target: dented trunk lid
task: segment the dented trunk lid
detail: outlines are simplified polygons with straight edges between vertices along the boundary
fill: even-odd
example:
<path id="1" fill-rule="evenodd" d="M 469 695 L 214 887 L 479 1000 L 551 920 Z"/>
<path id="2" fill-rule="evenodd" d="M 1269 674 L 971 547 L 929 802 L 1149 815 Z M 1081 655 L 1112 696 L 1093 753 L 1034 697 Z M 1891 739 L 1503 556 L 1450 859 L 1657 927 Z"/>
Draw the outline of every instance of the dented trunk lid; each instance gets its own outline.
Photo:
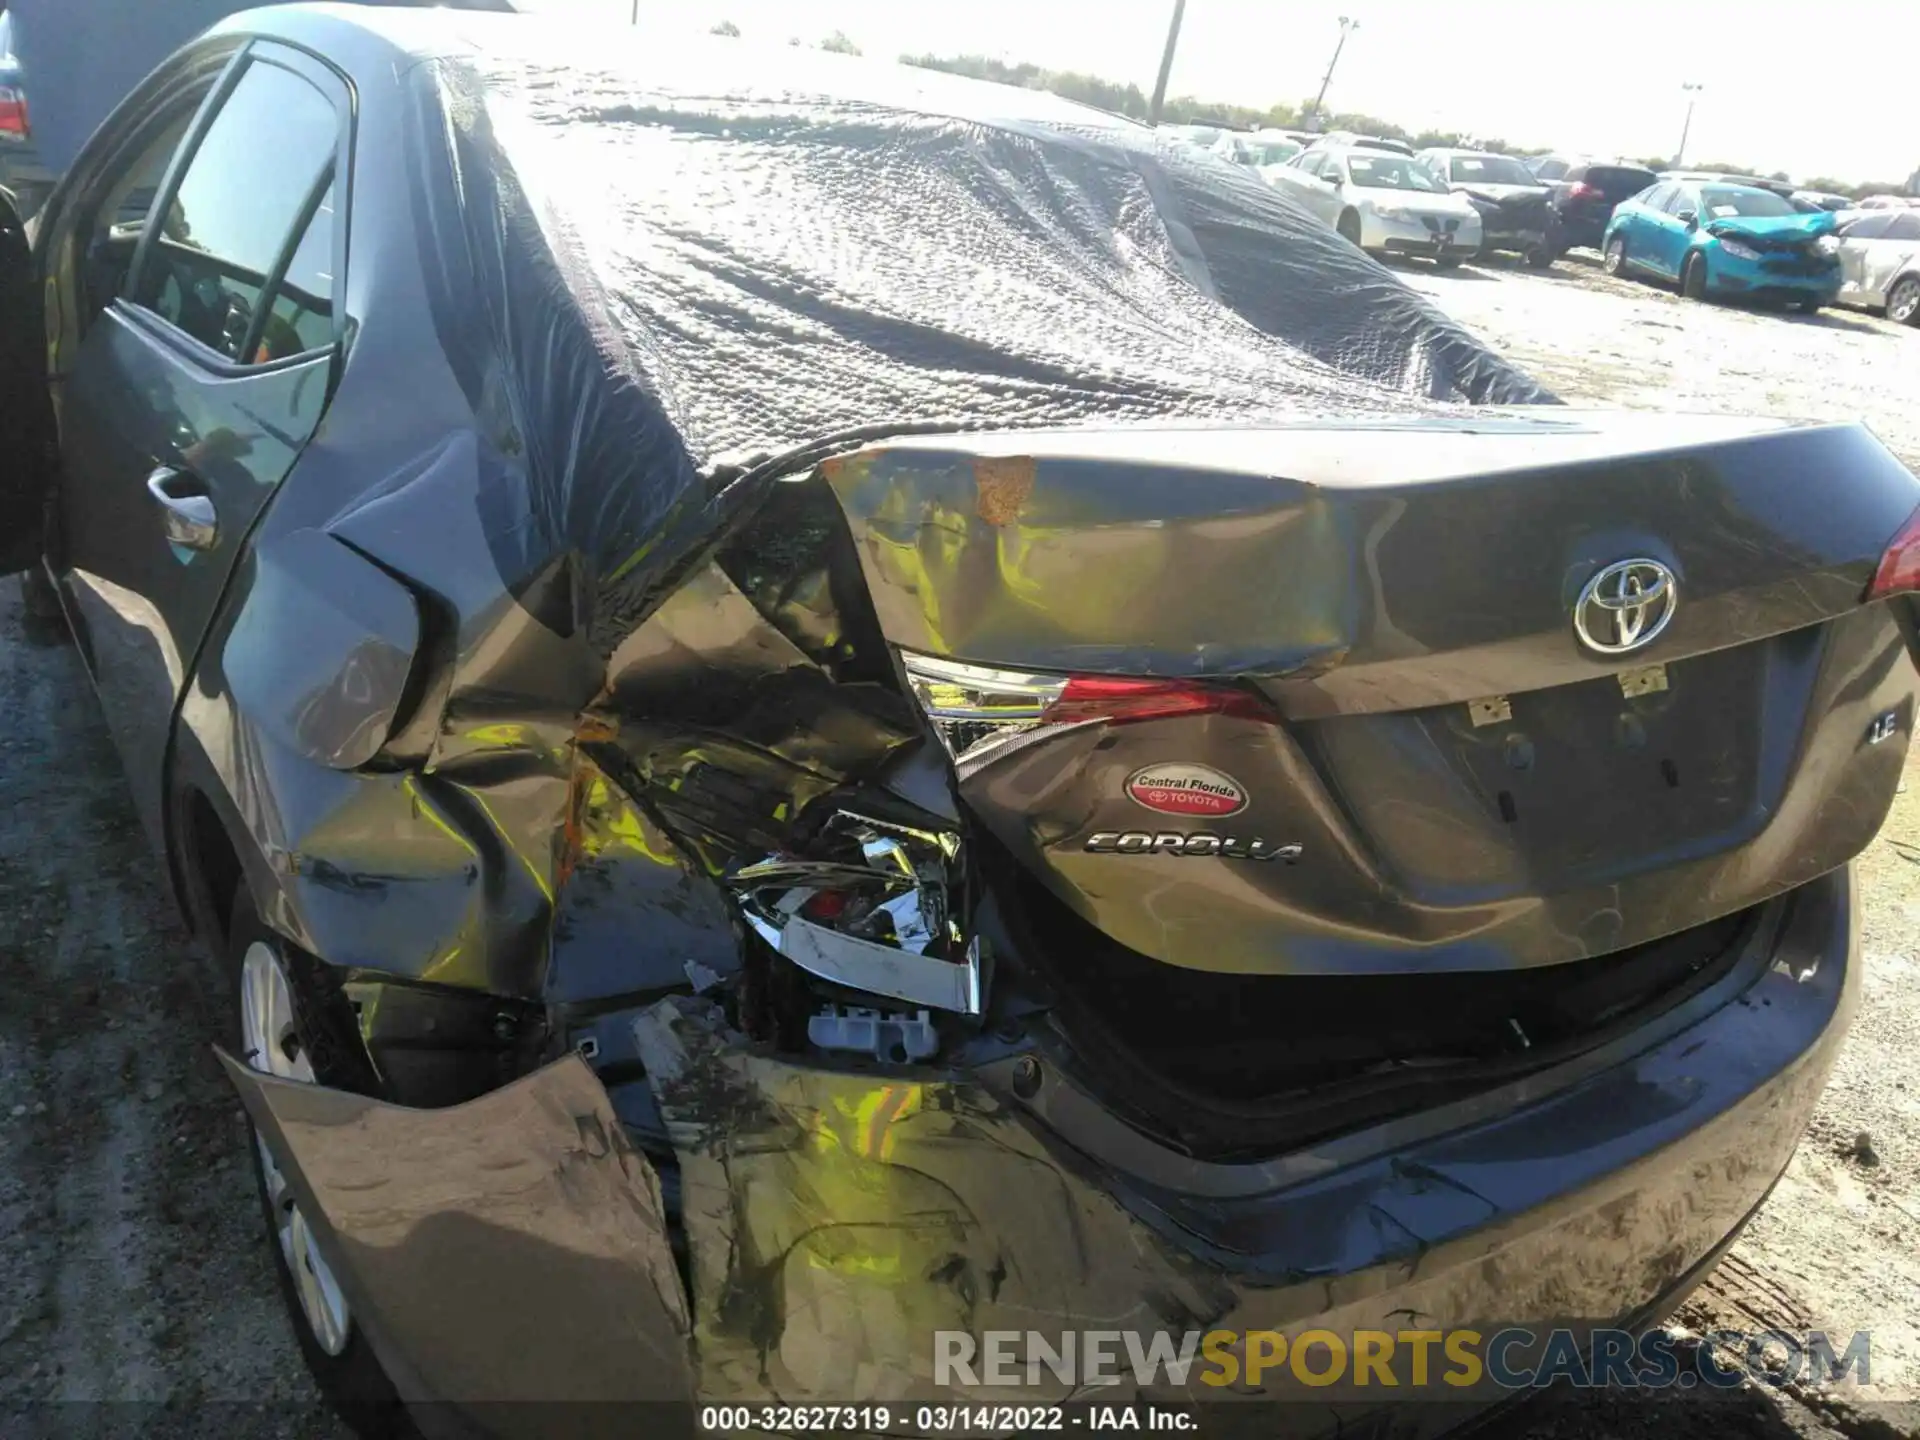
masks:
<path id="1" fill-rule="evenodd" d="M 955 751 L 959 791 L 972 817 L 1069 907 L 1123 945 L 1176 966 L 1251 973 L 1343 974 L 1529 967 L 1609 952 L 1735 912 L 1845 863 L 1869 841 L 1894 793 L 1912 722 L 1914 679 L 1906 601 L 1862 603 L 1882 550 L 1920 500 L 1920 483 L 1863 428 L 1734 419 L 1496 413 L 1458 420 L 1237 430 L 1151 429 L 921 438 L 880 445 L 822 467 L 846 514 L 881 628 Z M 1175 701 L 1101 719 L 1106 692 L 1153 695 L 1102 676 L 1162 680 Z M 1017 681 L 1052 719 L 1005 724 L 984 691 Z M 1182 706 L 1182 694 L 1227 686 L 1234 702 Z M 1070 676 L 1095 704 L 1056 703 Z"/>

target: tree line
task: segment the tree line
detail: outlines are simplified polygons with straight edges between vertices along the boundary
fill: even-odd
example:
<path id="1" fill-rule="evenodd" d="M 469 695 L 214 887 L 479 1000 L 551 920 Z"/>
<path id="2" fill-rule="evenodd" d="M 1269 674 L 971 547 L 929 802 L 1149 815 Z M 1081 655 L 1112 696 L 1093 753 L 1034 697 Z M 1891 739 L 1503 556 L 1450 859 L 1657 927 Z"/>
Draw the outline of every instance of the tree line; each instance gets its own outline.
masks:
<path id="1" fill-rule="evenodd" d="M 983 55 L 940 56 L 927 54 L 900 56 L 902 63 L 1049 92 L 1107 111 L 1145 122 L 1151 102 L 1138 85 L 1119 83 L 1081 72 L 1049 70 L 1032 64 L 1011 64 Z M 1512 145 L 1502 138 L 1431 129 L 1413 132 L 1389 120 L 1359 112 L 1326 112 L 1318 129 L 1351 131 L 1404 140 L 1415 150 L 1463 146 L 1523 156 L 1546 153 L 1553 147 Z M 1167 99 L 1162 116 L 1164 123 L 1216 125 L 1238 129 L 1268 128 L 1301 129 L 1311 101 L 1296 106 L 1280 103 L 1261 108 L 1181 96 Z M 1903 193 L 1904 182 L 1857 184 L 1823 176 L 1804 181 L 1804 188 L 1861 198 L 1872 193 Z M 1714 161 L 1689 168 L 1744 175 L 1768 174 L 1746 165 Z M 1672 168 L 1672 156 L 1642 157 L 1633 162 L 1657 171 Z M 1787 173 L 1775 171 L 1766 178 L 1788 182 Z"/>
<path id="2" fill-rule="evenodd" d="M 939 56 L 930 54 L 900 56 L 904 64 L 1052 93 L 1089 106 L 1144 122 L 1149 116 L 1150 100 L 1136 83 L 1123 84 L 1088 73 L 1049 69 L 1029 63 L 1012 64 L 984 55 Z M 1177 95 L 1164 102 L 1162 119 L 1165 123 L 1211 125 L 1243 130 L 1262 128 L 1301 129 L 1313 105 L 1277 103 L 1263 108 Z M 1404 140 L 1414 149 L 1468 147 L 1523 156 L 1546 153 L 1553 147 L 1512 145 L 1503 138 L 1432 129 L 1411 131 L 1385 118 L 1354 111 L 1325 112 L 1317 129 L 1351 131 Z M 1858 198 L 1877 193 L 1903 193 L 1904 181 L 1859 184 L 1823 176 L 1803 181 L 1804 188 Z M 1763 172 L 1745 165 L 1715 160 L 1690 167 L 1704 171 L 1759 176 L 1782 182 L 1791 180 L 1786 171 Z M 837 32 L 817 43 L 819 49 L 855 55 L 862 52 L 844 33 Z M 1631 161 L 1657 172 L 1672 167 L 1671 156 L 1648 156 Z M 721 21 L 711 33 L 735 38 L 742 32 L 729 21 Z M 787 43 L 801 45 L 796 36 Z"/>

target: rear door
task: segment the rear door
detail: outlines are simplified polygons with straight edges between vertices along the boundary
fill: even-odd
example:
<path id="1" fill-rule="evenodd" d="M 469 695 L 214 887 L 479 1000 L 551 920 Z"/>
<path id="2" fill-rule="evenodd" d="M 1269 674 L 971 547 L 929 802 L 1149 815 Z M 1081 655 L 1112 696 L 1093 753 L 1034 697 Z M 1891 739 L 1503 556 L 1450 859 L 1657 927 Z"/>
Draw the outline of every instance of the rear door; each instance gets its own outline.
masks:
<path id="1" fill-rule="evenodd" d="M 1839 298 L 1845 303 L 1859 305 L 1875 303 L 1868 293 L 1867 278 L 1869 254 L 1880 247 L 1882 240 L 1894 218 L 1892 214 L 1867 214 L 1849 222 L 1839 231 L 1842 284 Z"/>
<path id="2" fill-rule="evenodd" d="M 1674 187 L 1670 184 L 1658 185 L 1635 197 L 1632 207 L 1614 217 L 1615 233 L 1624 243 L 1629 267 L 1652 269 L 1656 267 L 1655 251 L 1659 242 L 1658 223 L 1663 208 Z"/>
<path id="3" fill-rule="evenodd" d="M 131 252 L 131 267 L 99 278 L 115 297 L 94 318 L 62 383 L 62 478 L 58 513 L 59 573 L 83 648 L 143 816 L 158 841 L 163 765 L 173 714 L 230 570 L 252 524 L 314 430 L 328 398 L 339 338 L 332 303 L 345 254 L 336 177 L 347 175 L 350 111 L 345 83 L 309 56 L 257 43 L 228 70 L 175 153 L 155 202 L 134 225 L 103 215 L 106 254 Z"/>
<path id="4" fill-rule="evenodd" d="M 1861 272 L 1861 302 L 1873 306 L 1885 305 L 1893 280 L 1910 268 L 1916 251 L 1920 251 L 1920 212 L 1907 210 L 1890 213 L 1879 237 L 1866 243 L 1863 248 Z"/>
<path id="5" fill-rule="evenodd" d="M 1701 203 L 1697 189 L 1687 185 L 1676 185 L 1670 190 L 1662 207 L 1648 217 L 1647 235 L 1650 242 L 1650 263 L 1660 274 L 1676 279 L 1691 239 Z"/>
<path id="6" fill-rule="evenodd" d="M 1338 195 L 1326 176 L 1325 167 L 1338 165 L 1328 154 L 1308 152 L 1275 173 L 1290 191 L 1324 222 L 1332 226 L 1337 220 L 1340 203 Z"/>

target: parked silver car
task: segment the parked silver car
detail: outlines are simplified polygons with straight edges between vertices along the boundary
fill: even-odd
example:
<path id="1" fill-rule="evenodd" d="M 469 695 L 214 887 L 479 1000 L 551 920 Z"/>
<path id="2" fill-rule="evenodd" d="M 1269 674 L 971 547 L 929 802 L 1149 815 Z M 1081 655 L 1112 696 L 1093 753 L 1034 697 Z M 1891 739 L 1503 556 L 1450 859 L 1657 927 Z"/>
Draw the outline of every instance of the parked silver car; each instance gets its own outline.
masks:
<path id="1" fill-rule="evenodd" d="M 1920 324 L 1920 210 L 1887 208 L 1844 212 L 1837 230 L 1843 279 L 1837 302 L 1845 305 L 1884 311 L 1890 319 L 1903 324 Z"/>
<path id="2" fill-rule="evenodd" d="M 1426 255 L 1448 269 L 1480 250 L 1484 238 L 1481 218 L 1466 195 L 1452 192 L 1446 183 L 1411 157 L 1370 147 L 1355 145 L 1311 148 L 1283 165 L 1262 172 L 1270 182 L 1292 194 L 1353 243 L 1374 254 Z"/>
<path id="3" fill-rule="evenodd" d="M 1410 156 L 1414 153 L 1411 145 L 1403 140 L 1391 137 L 1364 135 L 1351 131 L 1334 131 L 1321 134 L 1312 139 L 1307 148 L 1318 149 L 1333 147 L 1353 146 L 1383 150 Z"/>

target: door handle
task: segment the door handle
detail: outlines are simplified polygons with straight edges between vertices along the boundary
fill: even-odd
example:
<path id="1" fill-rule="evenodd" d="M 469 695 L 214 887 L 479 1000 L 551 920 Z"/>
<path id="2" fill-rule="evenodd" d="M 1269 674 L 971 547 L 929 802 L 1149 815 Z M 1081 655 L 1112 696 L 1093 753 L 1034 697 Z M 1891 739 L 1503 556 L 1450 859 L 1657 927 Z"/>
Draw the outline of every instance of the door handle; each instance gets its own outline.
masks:
<path id="1" fill-rule="evenodd" d="M 190 473 L 173 467 L 162 466 L 150 472 L 146 483 L 148 492 L 161 507 L 166 537 L 170 543 L 192 550 L 203 551 L 213 549 L 218 539 L 217 513 L 212 499 L 199 479 Z"/>

